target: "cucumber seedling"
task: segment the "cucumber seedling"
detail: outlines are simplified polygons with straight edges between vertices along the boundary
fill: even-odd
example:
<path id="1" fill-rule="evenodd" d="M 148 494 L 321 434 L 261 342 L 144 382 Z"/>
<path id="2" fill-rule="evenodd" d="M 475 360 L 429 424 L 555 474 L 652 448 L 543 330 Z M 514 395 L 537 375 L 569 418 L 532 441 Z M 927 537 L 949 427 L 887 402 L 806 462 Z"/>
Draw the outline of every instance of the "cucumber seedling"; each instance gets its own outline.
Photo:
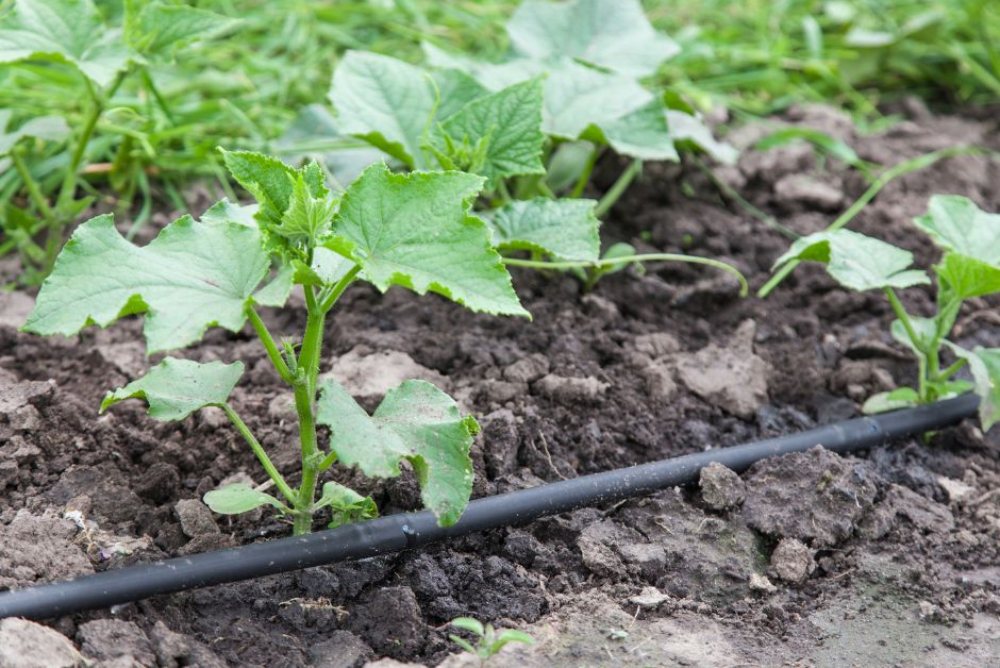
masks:
<path id="1" fill-rule="evenodd" d="M 927 213 L 913 220 L 917 228 L 926 233 L 944 253 L 932 270 L 937 279 L 936 312 L 929 316 L 915 316 L 907 312 L 896 293 L 900 289 L 929 284 L 931 280 L 923 270 L 911 268 L 913 257 L 911 253 L 887 243 L 846 229 L 821 232 L 799 239 L 775 264 L 775 269 L 795 261 L 815 261 L 824 263 L 829 274 L 844 287 L 857 291 L 882 290 L 897 318 L 891 324 L 891 336 L 914 354 L 918 363 L 917 386 L 899 388 L 872 396 L 864 405 L 865 412 L 874 413 L 928 403 L 958 395 L 971 389 L 981 397 L 979 412 L 983 428 L 988 429 L 1000 419 L 1000 348 L 975 347 L 971 351 L 948 340 L 965 300 L 1000 293 L 1000 214 L 985 213 L 964 196 L 936 195 L 931 198 Z M 972 383 L 955 377 L 965 366 L 971 371 Z M 956 358 L 950 365 L 942 366 L 942 351 L 948 351 Z"/>
<path id="2" fill-rule="evenodd" d="M 515 629 L 505 629 L 497 630 L 490 624 L 484 624 L 475 618 L 467 617 L 460 617 L 453 620 L 450 625 L 455 628 L 466 631 L 474 636 L 474 643 L 454 634 L 450 634 L 448 638 L 466 652 L 479 659 L 480 666 L 484 666 L 507 645 L 511 643 L 519 643 L 529 645 L 534 644 L 534 639 L 526 632 Z"/>
<path id="3" fill-rule="evenodd" d="M 249 319 L 279 377 L 292 389 L 298 419 L 301 460 L 300 482 L 294 488 L 272 463 L 266 451 L 228 400 L 243 371 L 243 363 L 199 362 L 167 357 L 144 376 L 106 395 L 101 410 L 132 397 L 145 400 L 152 418 L 177 421 L 206 406 L 220 407 L 246 441 L 278 491 L 274 496 L 242 483 L 206 493 L 205 503 L 218 513 L 236 514 L 269 505 L 292 520 L 296 535 L 311 531 L 315 514 L 329 507 L 332 526 L 376 514 L 374 501 L 334 482 L 326 482 L 316 498 L 321 476 L 336 463 L 358 467 L 365 475 L 383 478 L 400 476 L 403 459 L 410 463 L 420 485 L 423 502 L 444 526 L 455 523 L 469 501 L 473 472 L 469 449 L 479 426 L 445 393 L 425 381 L 408 380 L 389 392 L 370 416 L 334 378 L 319 376 L 327 316 L 350 285 L 363 279 L 383 291 L 396 284 L 422 294 L 431 291 L 481 313 L 527 316 L 512 288 L 510 276 L 492 247 L 486 223 L 470 213 L 470 205 L 483 186 L 483 177 L 461 172 L 392 173 L 382 162 L 369 167 L 339 196 L 330 192 L 316 162 L 295 170 L 272 157 L 250 152 L 223 152 L 229 172 L 259 203 L 254 215 L 223 200 L 197 221 L 186 215 L 169 225 L 146 247 L 136 247 L 119 234 L 110 215 L 97 216 L 81 225 L 61 252 L 24 328 L 33 333 L 70 335 L 93 323 L 103 327 L 126 315 L 145 314 L 144 333 L 149 354 L 195 344 L 212 325 L 238 333 Z M 307 315 L 305 330 L 297 342 L 276 342 L 259 313 L 260 306 L 282 307 L 296 283 L 304 293 Z M 320 443 L 318 427 L 329 427 L 329 443 Z"/>

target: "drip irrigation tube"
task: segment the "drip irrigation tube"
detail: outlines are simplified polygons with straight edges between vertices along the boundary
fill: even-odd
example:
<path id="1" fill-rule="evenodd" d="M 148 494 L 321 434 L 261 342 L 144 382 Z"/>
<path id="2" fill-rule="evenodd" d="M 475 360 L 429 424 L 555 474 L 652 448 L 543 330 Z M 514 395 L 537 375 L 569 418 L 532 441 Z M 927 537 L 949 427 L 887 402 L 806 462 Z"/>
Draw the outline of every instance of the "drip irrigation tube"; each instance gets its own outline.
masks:
<path id="1" fill-rule="evenodd" d="M 299 537 L 292 537 L 102 572 L 68 581 L 0 593 L 0 618 L 14 616 L 42 619 L 139 600 L 147 597 L 416 548 L 437 541 L 474 532 L 530 522 L 541 517 L 592 505 L 613 502 L 696 481 L 701 469 L 714 461 L 741 472 L 760 459 L 809 449 L 817 445 L 840 453 L 872 447 L 893 439 L 939 429 L 974 415 L 980 400 L 974 395 L 966 395 L 931 405 L 842 422 L 791 435 L 702 452 L 553 483 L 472 501 L 458 522 L 450 527 L 438 527 L 433 514 L 427 511 L 392 515 Z"/>

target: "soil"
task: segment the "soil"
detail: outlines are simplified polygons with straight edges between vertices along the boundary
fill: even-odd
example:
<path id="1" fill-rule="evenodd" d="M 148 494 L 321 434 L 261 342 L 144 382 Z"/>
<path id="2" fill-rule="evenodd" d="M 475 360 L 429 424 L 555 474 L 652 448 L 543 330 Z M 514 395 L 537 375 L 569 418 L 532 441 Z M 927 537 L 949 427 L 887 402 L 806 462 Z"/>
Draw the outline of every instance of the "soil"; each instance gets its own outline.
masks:
<path id="1" fill-rule="evenodd" d="M 446 623 L 460 614 L 529 631 L 538 642 L 530 649 L 511 645 L 490 666 L 998 665 L 1000 652 L 1000 429 L 985 435 L 972 423 L 845 458 L 820 449 L 760 462 L 740 477 L 718 466 L 706 471 L 701 485 L 468 537 L 427 549 L 168 596 L 38 624 L 0 622 L 0 665 L 74 665 L 85 657 L 99 666 L 356 666 L 378 658 L 428 665 L 477 665 L 455 654 Z M 891 315 L 881 296 L 843 292 L 817 267 L 803 266 L 767 300 L 740 299 L 733 279 L 699 267 L 664 263 L 608 276 L 589 294 L 569 275 L 515 270 L 515 284 L 534 322 L 473 315 L 441 299 L 394 290 L 383 296 L 363 286 L 349 291 L 326 340 L 326 361 L 370 408 L 398 376 L 429 378 L 452 393 L 485 427 L 474 449 L 479 496 L 802 429 L 855 416 L 867 395 L 914 377 L 914 366 L 886 335 Z M 264 482 L 250 452 L 220 414 L 207 410 L 180 423 L 156 424 L 132 401 L 98 416 L 98 399 L 157 361 L 145 359 L 136 319 L 64 340 L 19 334 L 14 326 L 31 305 L 30 295 L 0 296 L 0 590 L 285 535 L 290 527 L 266 512 L 230 519 L 213 516 L 197 499 L 234 475 Z M 706 174 L 692 166 L 652 165 L 615 209 L 603 232 L 606 243 L 625 239 L 638 247 L 713 256 L 732 262 L 758 287 L 787 239 L 722 196 Z M 736 167 L 716 167 L 715 175 L 786 227 L 803 234 L 823 227 L 867 187 L 863 176 L 801 144 L 763 152 L 747 150 Z M 936 116 L 910 102 L 899 122 L 878 135 L 860 136 L 848 119 L 827 108 L 807 107 L 733 131 L 730 140 L 745 148 L 776 122 L 819 128 L 852 145 L 862 158 L 884 165 L 958 143 L 1000 149 L 997 115 Z M 967 195 L 988 210 L 1000 211 L 1000 163 L 980 155 L 948 159 L 891 183 L 851 226 L 912 250 L 923 267 L 935 260 L 935 250 L 910 222 L 934 192 Z M 287 393 L 249 330 L 238 335 L 212 330 L 202 344 L 179 353 L 201 361 L 242 359 L 248 366 L 233 403 L 287 475 L 296 469 L 295 424 Z M 415 509 L 420 502 L 412 476 L 381 484 L 341 470 L 338 479 L 376 497 L 383 514 Z M 963 345 L 1000 346 L 996 301 L 974 300 L 961 315 L 955 339 Z M 300 305 L 267 317 L 278 332 L 302 331 L 304 312 Z M 905 291 L 911 311 L 931 308 L 931 289 Z M 607 160 L 595 188 L 606 186 L 622 166 Z"/>

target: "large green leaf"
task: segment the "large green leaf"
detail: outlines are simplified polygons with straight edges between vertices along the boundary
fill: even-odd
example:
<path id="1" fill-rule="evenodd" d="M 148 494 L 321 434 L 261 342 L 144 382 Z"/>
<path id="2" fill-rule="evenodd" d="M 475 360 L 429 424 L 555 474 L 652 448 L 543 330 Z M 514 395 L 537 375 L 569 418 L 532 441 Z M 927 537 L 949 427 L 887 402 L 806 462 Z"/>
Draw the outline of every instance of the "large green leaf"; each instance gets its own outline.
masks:
<path id="1" fill-rule="evenodd" d="M 981 398 L 979 413 L 983 429 L 987 430 L 1000 420 L 1000 348 L 984 348 L 978 346 L 971 351 L 950 343 L 946 342 L 950 349 L 958 356 L 966 360 L 973 377 L 975 393 Z"/>
<path id="2" fill-rule="evenodd" d="M 568 60 L 553 65 L 548 71 L 544 86 L 544 102 L 543 129 L 550 134 L 567 139 L 576 139 L 590 126 L 604 127 L 641 108 L 652 100 L 653 96 L 635 80 L 629 77 L 601 72 Z"/>
<path id="3" fill-rule="evenodd" d="M 575 199 L 536 199 L 525 201 L 514 201 L 495 212 L 490 222 L 494 235 L 494 245 L 503 249 L 530 250 L 550 255 L 560 260 L 585 261 L 594 261 L 598 259 L 600 250 L 599 229 L 600 222 L 594 214 L 595 201 Z"/>
<path id="4" fill-rule="evenodd" d="M 477 311 L 498 314 L 527 315 L 513 290 L 510 277 L 499 256 L 491 245 L 490 233 L 484 222 L 468 213 L 471 202 L 484 184 L 481 177 L 459 172 L 420 172 L 394 175 L 383 163 L 368 168 L 345 192 L 334 220 L 333 236 L 325 245 L 362 266 L 362 276 L 384 292 L 392 285 L 404 286 L 420 294 L 435 292 Z"/>
<path id="5" fill-rule="evenodd" d="M 232 29 L 238 22 L 216 13 L 190 6 L 167 4 L 159 1 L 149 2 L 145 0 L 125 0 L 125 39 L 131 47 L 144 54 L 156 54 L 202 39 L 206 39 L 220 35 Z"/>
<path id="6" fill-rule="evenodd" d="M 983 211 L 973 202 L 966 197 L 951 195 L 934 195 L 930 200 L 927 214 L 913 219 L 916 225 L 930 235 L 936 244 L 942 248 L 973 258 L 990 265 L 1000 266 L 1000 214 L 991 214 Z"/>
<path id="7" fill-rule="evenodd" d="M 270 268 L 269 255 L 263 250 L 259 231 L 237 223 L 202 224 L 186 216 L 167 226 L 147 247 L 136 247 L 118 234 L 111 215 L 101 215 L 79 226 L 58 258 L 53 271 L 43 285 L 24 330 L 45 335 L 55 334 L 72 335 L 91 323 L 104 327 L 123 315 L 147 312 L 144 328 L 149 353 L 183 347 L 198 341 L 209 326 L 217 325 L 235 332 L 241 329 L 245 321 L 245 304 Z"/>
<path id="8" fill-rule="evenodd" d="M 6 109 L 0 109 L 0 156 L 5 155 L 21 139 L 28 137 L 50 141 L 60 141 L 68 136 L 70 131 L 66 121 L 60 116 L 46 116 L 31 118 L 16 129 L 7 131 L 12 112 Z"/>
<path id="9" fill-rule="evenodd" d="M 545 60 L 563 57 L 577 59 L 633 77 L 638 77 L 653 74 L 662 62 L 679 52 L 679 48 L 671 39 L 655 31 L 647 19 L 638 0 L 572 0 L 568 2 L 551 2 L 544 0 L 525 0 L 506 26 L 515 52 L 536 59 Z"/>
<path id="10" fill-rule="evenodd" d="M 317 421 L 331 429 L 330 448 L 344 465 L 358 467 L 366 476 L 387 478 L 400 475 L 400 462 L 405 459 L 411 463 L 417 475 L 424 505 L 434 512 L 440 524 L 447 527 L 457 521 L 468 502 L 472 490 L 473 471 L 469 451 L 479 425 L 470 417 L 462 417 L 454 400 L 433 385 L 424 381 L 408 380 L 389 392 L 371 417 L 338 383 L 328 380 L 323 383 L 317 407 Z"/>
<path id="11" fill-rule="evenodd" d="M 160 421 L 182 420 L 192 413 L 204 407 L 224 404 L 244 371 L 244 365 L 240 362 L 229 364 L 214 362 L 203 364 L 189 360 L 167 357 L 159 364 L 150 369 L 144 376 L 106 395 L 101 404 L 101 412 L 121 401 L 134 398 L 143 399 L 148 403 L 150 416 Z"/>
<path id="12" fill-rule="evenodd" d="M 361 137 L 386 153 L 413 168 L 426 167 L 426 159 L 422 150 L 437 104 L 435 87 L 428 73 L 419 68 L 396 59 L 368 52 L 348 51 L 335 69 L 329 99 L 337 113 L 337 121 L 341 131 Z"/>
<path id="13" fill-rule="evenodd" d="M 541 130 L 542 118 L 542 82 L 538 79 L 533 79 L 507 88 L 469 103 L 442 123 L 440 128 L 453 142 L 470 145 L 484 142 L 484 152 L 481 163 L 474 171 L 493 181 L 514 175 L 545 174 L 545 169 L 541 159 L 545 137 Z"/>
<path id="14" fill-rule="evenodd" d="M 941 262 L 933 268 L 939 278 L 942 297 L 946 300 L 954 299 L 961 300 L 992 294 L 1000 292 L 1000 266 L 991 265 L 980 260 L 953 252 L 947 252 Z"/>
<path id="15" fill-rule="evenodd" d="M 0 64 L 28 60 L 49 60 L 69 63 L 98 85 L 105 87 L 127 64 L 131 55 L 122 40 L 120 31 L 106 27 L 91 0 L 15 0 L 13 11 L 7 14 L 0 25 Z"/>
<path id="16" fill-rule="evenodd" d="M 887 288 L 901 288 L 930 283 L 929 279 L 923 271 L 909 269 L 913 260 L 912 253 L 873 238 L 848 230 L 841 229 L 816 233 L 802 238 L 794 242 L 790 249 L 775 262 L 775 268 L 792 260 L 825 262 L 829 274 L 843 286 L 858 291 Z"/>

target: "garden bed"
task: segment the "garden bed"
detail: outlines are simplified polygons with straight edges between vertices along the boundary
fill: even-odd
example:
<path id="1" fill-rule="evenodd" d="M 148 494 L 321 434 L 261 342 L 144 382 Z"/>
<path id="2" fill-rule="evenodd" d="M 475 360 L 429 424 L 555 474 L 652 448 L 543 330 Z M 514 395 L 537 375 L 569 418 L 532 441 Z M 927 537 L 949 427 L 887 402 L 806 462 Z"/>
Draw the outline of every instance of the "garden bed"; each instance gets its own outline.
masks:
<path id="1" fill-rule="evenodd" d="M 878 665 L 985 665 L 1000 652 L 1000 437 L 982 434 L 971 422 L 931 437 L 877 448 L 864 457 L 842 457 L 819 450 L 758 463 L 737 482 L 718 472 L 705 485 L 473 536 L 429 549 L 184 593 L 51 622 L 89 658 L 128 665 L 350 665 L 376 655 L 435 665 L 453 650 L 446 624 L 460 614 L 529 631 L 540 643 L 498 658 L 495 665 Z M 836 286 L 820 267 L 803 266 L 766 300 L 740 299 L 736 281 L 705 268 L 664 263 L 608 276 L 588 295 L 567 275 L 514 269 L 515 285 L 534 322 L 477 316 L 441 299 L 355 286 L 333 314 L 325 365 L 371 409 L 384 389 L 352 382 L 352 370 L 374 367 L 387 388 L 405 377 L 426 377 L 450 392 L 484 427 L 475 447 L 475 497 L 786 432 L 856 416 L 865 397 L 911 379 L 914 366 L 886 335 L 891 313 L 880 295 L 850 293 Z M 147 368 L 137 320 L 63 341 L 19 334 L 12 325 L 30 301 L 17 292 L 0 300 L 0 587 L 21 586 L 168 556 L 194 553 L 286 534 L 289 526 L 257 513 L 235 519 L 214 517 L 197 499 L 238 470 L 257 476 L 254 458 L 220 412 L 205 411 L 178 424 L 155 424 L 136 401 L 96 418 L 98 399 Z M 758 287 L 788 241 L 724 198 L 702 171 L 648 164 L 644 176 L 611 212 L 604 239 L 731 261 Z M 822 159 L 806 144 L 744 154 L 737 168 L 717 168 L 717 177 L 800 235 L 820 230 L 867 187 L 860 174 Z M 914 251 L 921 267 L 938 257 L 910 223 L 934 193 L 967 195 L 988 211 L 1000 210 L 1000 163 L 982 155 L 948 159 L 889 184 L 850 227 Z M 884 165 L 955 144 L 1000 149 L 996 115 L 933 116 L 918 104 L 908 104 L 908 119 L 879 135 L 859 138 L 849 120 L 826 108 L 795 109 L 780 121 L 815 127 L 849 143 L 865 159 Z M 216 330 L 182 354 L 201 361 L 243 359 L 248 371 L 231 399 L 283 471 L 296 470 L 296 424 L 289 396 L 254 337 Z M 996 303 L 974 300 L 959 320 L 955 341 L 964 345 L 1000 346 Z M 419 508 L 418 489 L 410 477 L 377 485 L 359 476 L 341 481 L 374 496 L 384 514 Z M 290 309 L 291 319 L 268 320 L 274 332 L 301 331 L 304 309 Z M 931 305 L 931 290 L 910 289 L 904 299 L 915 313 Z M 749 146 L 771 123 L 737 129 L 730 139 Z"/>

